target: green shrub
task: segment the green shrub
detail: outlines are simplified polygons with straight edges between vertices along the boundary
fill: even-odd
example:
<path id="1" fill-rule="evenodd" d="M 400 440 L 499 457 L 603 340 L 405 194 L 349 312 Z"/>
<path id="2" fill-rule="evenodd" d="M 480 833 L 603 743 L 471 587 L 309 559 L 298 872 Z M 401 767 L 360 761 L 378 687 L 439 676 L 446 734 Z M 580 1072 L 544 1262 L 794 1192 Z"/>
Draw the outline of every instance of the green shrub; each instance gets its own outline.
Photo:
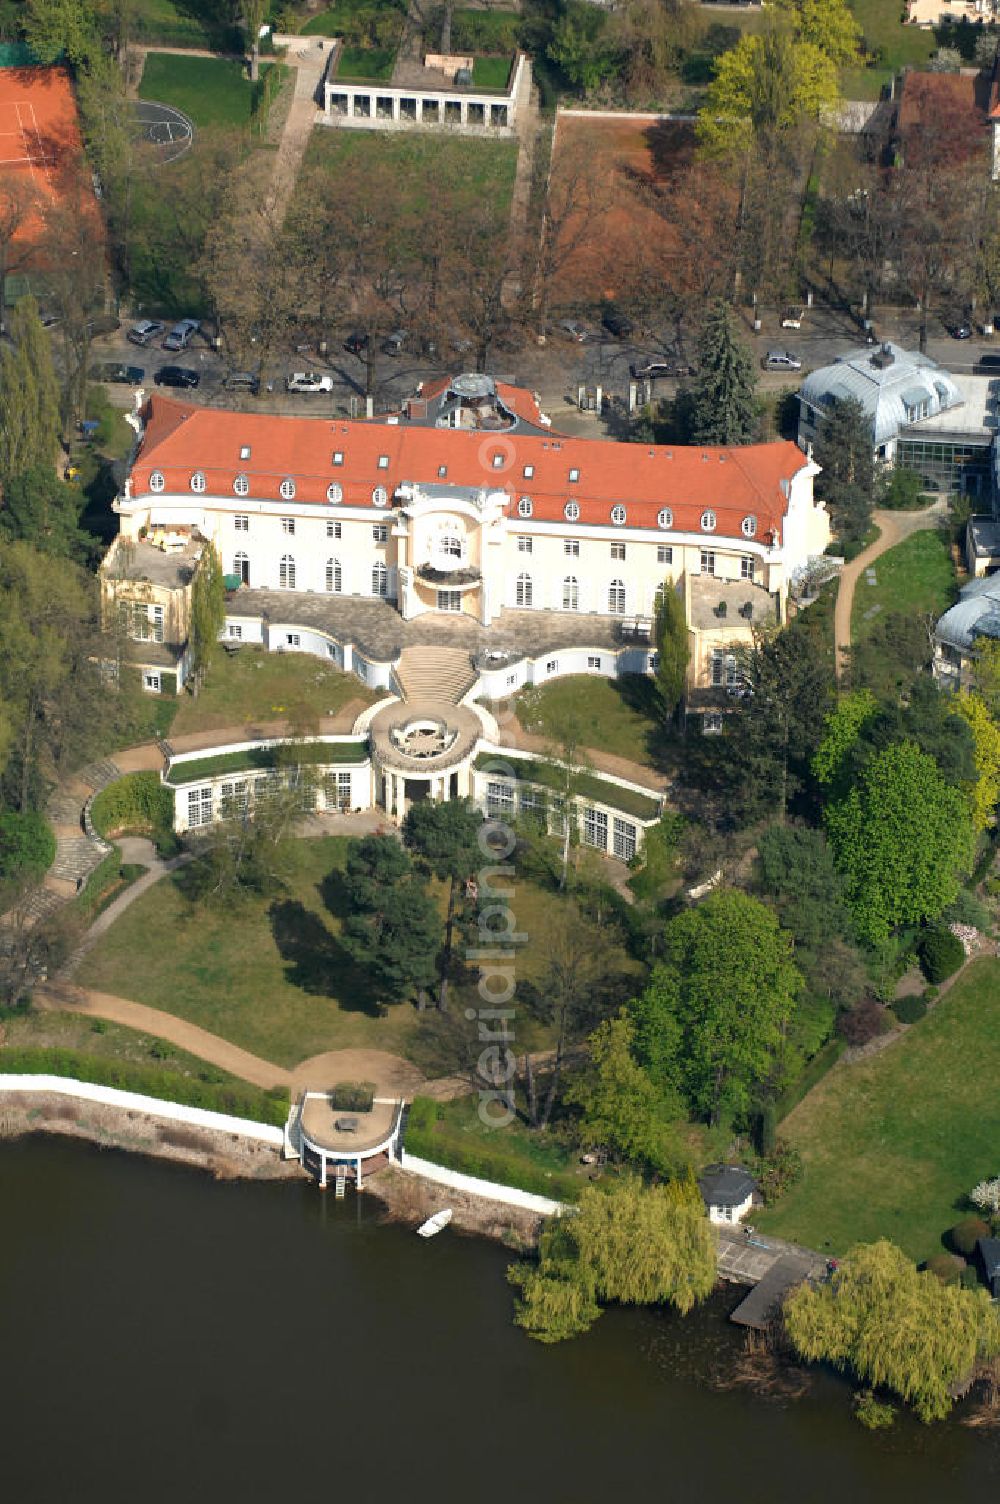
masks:
<path id="1" fill-rule="evenodd" d="M 429 1131 L 440 1120 L 441 1114 L 440 1104 L 432 1099 L 418 1096 L 413 1099 L 409 1110 L 407 1126 L 407 1132 Z"/>
<path id="2" fill-rule="evenodd" d="M 776 1125 L 777 1121 L 775 1108 L 772 1103 L 766 1103 L 759 1112 L 757 1127 L 758 1150 L 762 1157 L 766 1158 L 774 1153 L 776 1145 Z"/>
<path id="3" fill-rule="evenodd" d="M 56 851 L 55 838 L 47 822 L 41 814 L 31 811 L 22 814 L 14 811 L 0 812 L 0 880 L 23 878 L 40 879 L 52 864 Z"/>
<path id="4" fill-rule="evenodd" d="M 974 1290 L 978 1288 L 979 1284 L 979 1280 L 977 1272 L 974 1266 L 967 1265 L 961 1270 L 960 1282 L 961 1288 Z"/>
<path id="5" fill-rule="evenodd" d="M 946 1240 L 954 1252 L 968 1258 L 974 1256 L 978 1239 L 990 1237 L 990 1226 L 979 1216 L 969 1216 L 962 1219 L 949 1230 Z"/>
<path id="6" fill-rule="evenodd" d="M 925 1016 L 927 1011 L 927 1003 L 922 995 L 909 995 L 897 999 L 892 1006 L 892 1010 L 901 1024 L 912 1024 L 917 1022 Z"/>
<path id="7" fill-rule="evenodd" d="M 921 964 L 928 981 L 939 985 L 954 974 L 965 961 L 965 953 L 961 941 L 947 929 L 942 927 L 934 927 L 926 930 L 920 942 L 919 953 Z"/>
<path id="8" fill-rule="evenodd" d="M 940 989 L 937 986 L 931 985 L 924 989 L 923 997 L 928 1005 L 937 999 L 940 993 Z"/>
<path id="9" fill-rule="evenodd" d="M 582 1188 L 581 1182 L 567 1172 L 547 1172 L 503 1153 L 461 1145 L 434 1130 L 441 1117 L 440 1104 L 418 1096 L 412 1103 L 406 1124 L 404 1145 L 407 1152 L 458 1172 L 553 1199 L 576 1200 Z"/>
<path id="10" fill-rule="evenodd" d="M 926 1261 L 925 1269 L 933 1274 L 945 1285 L 953 1285 L 959 1283 L 965 1266 L 963 1260 L 955 1254 L 943 1252 L 933 1256 Z"/>
<path id="11" fill-rule="evenodd" d="M 988 931 L 992 922 L 992 914 L 976 893 L 968 889 L 963 889 L 942 916 L 944 922 L 949 924 L 955 922 L 972 926 L 981 931 Z"/>
<path id="12" fill-rule="evenodd" d="M 371 1112 L 374 1100 L 374 1086 L 367 1082 L 343 1082 L 335 1085 L 330 1092 L 330 1106 L 333 1111 L 356 1112 Z"/>
<path id="13" fill-rule="evenodd" d="M 158 773 L 147 771 L 127 775 L 110 784 L 96 795 L 91 806 L 91 816 L 95 828 L 100 835 L 105 836 L 127 832 L 147 833 L 173 830 L 173 797 L 171 791 L 161 784 Z"/>
<path id="14" fill-rule="evenodd" d="M 287 1089 L 277 1088 L 267 1091 L 237 1082 L 210 1084 L 177 1071 L 166 1071 L 145 1063 L 128 1061 L 60 1048 L 0 1049 L 0 1072 L 12 1074 L 47 1074 L 98 1084 L 281 1127 L 287 1118 L 290 1097 Z"/>
<path id="15" fill-rule="evenodd" d="M 896 1408 L 888 1403 L 879 1401 L 872 1390 L 863 1390 L 856 1394 L 854 1399 L 855 1417 L 865 1428 L 871 1430 L 886 1429 L 893 1425 L 896 1414 Z"/>

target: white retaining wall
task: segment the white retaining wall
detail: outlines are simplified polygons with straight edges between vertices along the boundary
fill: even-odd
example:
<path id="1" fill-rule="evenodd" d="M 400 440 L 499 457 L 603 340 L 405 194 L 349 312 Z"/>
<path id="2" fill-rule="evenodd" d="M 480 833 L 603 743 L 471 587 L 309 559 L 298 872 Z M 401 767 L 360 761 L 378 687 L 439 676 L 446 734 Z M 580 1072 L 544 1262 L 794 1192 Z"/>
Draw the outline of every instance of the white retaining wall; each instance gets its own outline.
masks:
<path id="1" fill-rule="evenodd" d="M 0 1092 L 57 1094 L 108 1106 L 136 1112 L 218 1132 L 234 1134 L 269 1144 L 280 1150 L 284 1144 L 284 1133 L 281 1128 L 97 1084 L 57 1076 L 43 1075 L 6 1075 L 0 1075 Z"/>
<path id="2" fill-rule="evenodd" d="M 401 1148 L 399 1162 L 402 1169 L 419 1177 L 455 1190 L 517 1207 L 544 1216 L 558 1216 L 571 1209 L 564 1203 L 523 1191 L 517 1188 L 484 1180 L 457 1172 L 410 1154 Z"/>

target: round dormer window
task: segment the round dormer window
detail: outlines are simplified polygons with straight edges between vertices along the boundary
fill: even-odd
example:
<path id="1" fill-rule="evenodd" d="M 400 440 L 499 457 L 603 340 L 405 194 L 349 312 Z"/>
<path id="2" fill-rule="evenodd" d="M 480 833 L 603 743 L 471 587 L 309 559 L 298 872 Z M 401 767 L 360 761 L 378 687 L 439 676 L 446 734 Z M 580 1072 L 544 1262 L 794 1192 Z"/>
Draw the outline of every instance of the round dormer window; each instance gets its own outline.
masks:
<path id="1" fill-rule="evenodd" d="M 580 508 L 578 503 L 574 501 L 567 501 L 564 507 L 564 517 L 569 521 L 574 522 L 578 520 L 580 515 Z"/>
<path id="2" fill-rule="evenodd" d="M 343 491 L 342 487 L 339 483 L 333 482 L 328 486 L 326 494 L 328 502 L 336 504 L 341 502 L 343 497 Z"/>
<path id="3" fill-rule="evenodd" d="M 701 527 L 703 531 L 710 532 L 714 531 L 716 527 L 716 514 L 710 510 L 706 510 L 701 517 Z"/>
<path id="4" fill-rule="evenodd" d="M 296 492 L 296 485 L 294 479 L 290 478 L 286 478 L 281 483 L 279 489 L 281 497 L 286 500 L 294 499 Z"/>
<path id="5" fill-rule="evenodd" d="M 383 486 L 376 486 L 372 492 L 372 503 L 377 507 L 385 507 L 388 503 L 388 490 Z"/>
<path id="6" fill-rule="evenodd" d="M 234 493 L 238 496 L 245 497 L 249 491 L 249 484 L 248 477 L 244 474 L 240 474 L 235 477 L 233 484 Z"/>
<path id="7" fill-rule="evenodd" d="M 672 510 L 668 508 L 663 508 L 658 512 L 657 519 L 658 527 L 665 530 L 673 528 L 673 517 Z"/>
<path id="8" fill-rule="evenodd" d="M 627 513 L 624 505 L 618 504 L 613 507 L 610 514 L 612 523 L 617 526 L 621 526 L 625 524 L 627 519 Z"/>
<path id="9" fill-rule="evenodd" d="M 160 471 L 154 470 L 150 476 L 149 483 L 150 489 L 154 492 L 163 492 L 165 485 L 164 476 Z"/>
<path id="10" fill-rule="evenodd" d="M 190 478 L 190 489 L 194 492 L 200 494 L 206 490 L 206 479 L 204 473 L 200 471 L 195 471 Z"/>
<path id="11" fill-rule="evenodd" d="M 518 502 L 518 515 L 523 518 L 531 518 L 533 510 L 533 504 L 530 496 L 522 495 Z"/>
<path id="12" fill-rule="evenodd" d="M 743 535 L 748 538 L 752 538 L 756 535 L 757 527 L 757 518 L 751 514 L 743 518 L 741 528 Z"/>

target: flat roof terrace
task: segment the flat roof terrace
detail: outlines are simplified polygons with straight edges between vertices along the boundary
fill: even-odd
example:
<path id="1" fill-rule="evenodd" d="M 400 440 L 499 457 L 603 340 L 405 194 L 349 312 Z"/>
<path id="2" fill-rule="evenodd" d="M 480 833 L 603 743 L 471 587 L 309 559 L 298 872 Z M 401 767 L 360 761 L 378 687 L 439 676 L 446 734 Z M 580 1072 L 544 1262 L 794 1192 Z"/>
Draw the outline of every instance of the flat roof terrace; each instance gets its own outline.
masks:
<path id="1" fill-rule="evenodd" d="M 369 1112 L 352 1112 L 331 1108 L 329 1093 L 308 1092 L 305 1096 L 300 1117 L 300 1126 L 303 1135 L 310 1143 L 331 1153 L 355 1156 L 370 1153 L 381 1148 L 391 1136 L 401 1105 L 397 1100 L 376 1099 Z"/>

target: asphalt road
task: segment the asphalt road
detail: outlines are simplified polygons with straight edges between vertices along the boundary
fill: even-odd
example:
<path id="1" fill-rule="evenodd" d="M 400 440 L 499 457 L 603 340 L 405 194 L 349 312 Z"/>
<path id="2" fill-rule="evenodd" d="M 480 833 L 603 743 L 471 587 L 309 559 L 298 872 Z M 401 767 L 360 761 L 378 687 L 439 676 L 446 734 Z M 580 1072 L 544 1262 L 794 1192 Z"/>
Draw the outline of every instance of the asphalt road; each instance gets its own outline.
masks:
<path id="1" fill-rule="evenodd" d="M 175 394 L 196 403 L 230 408 L 321 416 L 346 416 L 355 397 L 363 414 L 366 364 L 341 347 L 346 331 L 331 340 L 326 356 L 307 352 L 277 352 L 265 373 L 265 386 L 258 397 L 226 392 L 222 383 L 232 363 L 198 336 L 186 352 L 164 352 L 157 343 L 144 349 L 127 342 L 125 324 L 119 332 L 94 341 L 91 362 L 114 360 L 145 368 L 147 390 L 152 388 L 154 373 L 163 365 L 178 364 L 199 370 L 200 388 Z M 606 395 L 627 398 L 630 366 L 664 355 L 668 343 L 654 338 L 619 341 L 603 335 L 592 322 L 593 337 L 581 344 L 555 334 L 545 342 L 493 350 L 492 373 L 539 392 L 544 410 L 563 414 L 575 400 L 579 385 L 601 385 Z M 775 347 L 795 354 L 803 362 L 802 372 L 760 372 L 759 388 L 776 392 L 797 386 L 804 374 L 863 343 L 855 321 L 843 314 L 819 308 L 807 310 L 801 330 L 781 329 L 777 315 L 765 316 L 760 334 L 745 326 L 744 335 L 760 359 Z M 448 361 L 392 357 L 379 353 L 376 358 L 376 412 L 395 410 L 420 382 L 432 380 L 470 364 L 470 356 L 457 353 Z M 981 352 L 990 348 L 991 341 L 980 336 L 959 342 L 938 326 L 929 336 L 927 354 L 955 373 L 971 373 Z M 918 323 L 915 315 L 886 315 L 875 320 L 878 335 L 916 350 L 918 343 Z M 284 389 L 284 376 L 296 370 L 316 370 L 334 377 L 333 394 L 287 394 Z M 124 407 L 131 403 L 128 387 L 108 387 L 111 400 Z M 678 383 L 668 380 L 656 382 L 653 396 L 671 396 Z"/>

